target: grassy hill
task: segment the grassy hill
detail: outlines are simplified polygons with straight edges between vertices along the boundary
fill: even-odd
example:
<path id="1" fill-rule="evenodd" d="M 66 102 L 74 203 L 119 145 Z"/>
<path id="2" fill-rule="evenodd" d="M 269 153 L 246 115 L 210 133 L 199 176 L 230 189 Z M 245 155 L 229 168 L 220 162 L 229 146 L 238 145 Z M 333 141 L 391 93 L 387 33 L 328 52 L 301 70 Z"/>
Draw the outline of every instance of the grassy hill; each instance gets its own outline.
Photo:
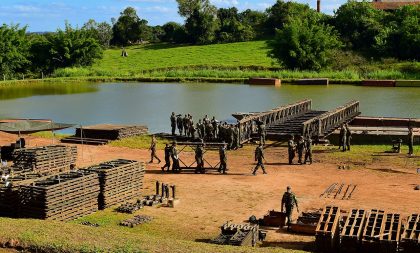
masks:
<path id="1" fill-rule="evenodd" d="M 104 57 L 89 68 L 72 68 L 60 69 L 55 72 L 53 77 L 99 77 L 118 78 L 161 81 L 170 80 L 195 80 L 200 81 L 234 80 L 239 81 L 254 77 L 275 77 L 287 80 L 301 78 L 327 77 L 336 80 L 360 80 L 365 78 L 392 79 L 420 79 L 420 64 L 416 62 L 401 62 L 391 59 L 379 61 L 368 60 L 353 53 L 338 52 L 331 69 L 318 72 L 314 71 L 299 71 L 285 70 L 276 62 L 267 55 L 269 49 L 266 41 L 254 41 L 249 42 L 195 46 L 183 46 L 167 44 L 150 44 L 130 47 L 126 49 L 129 57 L 121 57 L 121 49 L 109 49 L 104 52 Z"/>

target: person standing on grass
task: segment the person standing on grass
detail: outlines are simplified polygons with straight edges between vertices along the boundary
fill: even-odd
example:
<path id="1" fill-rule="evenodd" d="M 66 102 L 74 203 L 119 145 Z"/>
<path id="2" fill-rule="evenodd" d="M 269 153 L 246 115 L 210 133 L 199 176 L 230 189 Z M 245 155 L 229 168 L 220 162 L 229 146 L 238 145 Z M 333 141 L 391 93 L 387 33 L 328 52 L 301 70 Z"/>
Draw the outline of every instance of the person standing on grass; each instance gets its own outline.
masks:
<path id="1" fill-rule="evenodd" d="M 161 168 L 163 173 L 166 167 L 167 169 L 168 172 L 171 166 L 170 158 L 171 156 L 171 152 L 172 148 L 168 146 L 170 145 L 168 144 L 167 143 L 164 150 L 165 156 L 165 165 Z"/>
<path id="2" fill-rule="evenodd" d="M 292 222 L 292 216 L 294 207 L 296 206 L 297 210 L 298 214 L 299 213 L 299 209 L 297 200 L 295 194 L 291 191 L 291 187 L 289 186 L 287 186 L 287 190 L 283 195 L 281 203 L 281 211 L 282 213 L 285 208 L 285 214 L 287 218 L 287 223 L 288 229 L 287 227 L 288 232 L 290 230 L 290 226 Z"/>
<path id="3" fill-rule="evenodd" d="M 413 153 L 414 139 L 414 135 L 413 128 L 411 127 L 409 128 L 408 139 L 408 144 L 409 150 L 408 155 L 411 156 L 412 156 L 414 152 Z"/>
<path id="4" fill-rule="evenodd" d="M 350 151 L 351 142 L 352 136 L 352 132 L 351 132 L 349 127 L 347 123 L 345 124 L 346 128 L 346 147 L 347 151 Z"/>
<path id="5" fill-rule="evenodd" d="M 151 145 L 149 149 L 151 152 L 151 159 L 149 163 L 153 163 L 154 158 L 156 158 L 158 161 L 158 163 L 161 163 L 161 160 L 157 157 L 156 152 L 156 144 L 157 146 L 156 139 L 156 138 L 153 134 L 152 136 Z"/>

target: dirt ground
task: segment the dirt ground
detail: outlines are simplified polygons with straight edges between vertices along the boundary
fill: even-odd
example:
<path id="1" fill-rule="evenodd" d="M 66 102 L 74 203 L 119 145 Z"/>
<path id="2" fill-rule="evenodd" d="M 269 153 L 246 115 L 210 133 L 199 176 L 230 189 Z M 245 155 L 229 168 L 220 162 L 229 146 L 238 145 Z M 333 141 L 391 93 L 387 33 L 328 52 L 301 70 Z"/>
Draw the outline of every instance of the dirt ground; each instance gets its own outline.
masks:
<path id="1" fill-rule="evenodd" d="M 405 154 L 390 155 L 364 154 L 368 157 L 375 156 L 370 163 L 362 163 L 357 160 L 348 159 L 345 162 L 334 154 L 339 151 L 314 152 L 314 165 L 287 165 L 287 149 L 281 146 L 266 148 L 266 168 L 269 175 L 263 175 L 260 169 L 256 177 L 251 175 L 252 169 L 255 165 L 253 158 L 253 147 L 246 147 L 241 150 L 228 153 L 228 165 L 229 171 L 228 175 L 210 174 L 201 175 L 191 174 L 161 174 L 160 165 L 155 164 L 147 165 L 145 194 L 153 194 L 156 180 L 177 185 L 177 195 L 181 200 L 179 207 L 170 210 L 152 209 L 148 211 L 156 217 L 164 216 L 177 226 L 170 230 L 195 228 L 198 233 L 190 239 L 198 240 L 217 235 L 220 225 L 227 221 L 242 222 L 252 215 L 261 217 L 270 210 L 279 210 L 281 197 L 287 186 L 291 186 L 298 199 L 301 211 L 319 209 L 327 205 L 336 205 L 349 212 L 351 208 L 378 209 L 400 213 L 404 216 L 420 212 L 420 191 L 414 191 L 414 186 L 420 183 L 420 176 L 416 172 L 420 159 L 419 157 L 407 158 Z M 78 167 L 118 158 L 132 159 L 149 162 L 150 156 L 148 150 L 143 150 L 105 146 L 79 146 Z M 309 242 L 313 242 L 314 237 L 291 234 L 281 230 L 273 230 L 268 233 L 266 246 L 278 245 L 285 248 L 306 249 Z M 357 184 L 358 186 L 350 200 L 340 200 L 320 198 L 320 194 L 333 183 Z M 32 137 L 27 137 L 27 146 L 37 146 L 51 144 L 51 140 Z M 14 141 L 17 136 L 0 133 L 0 146 Z M 207 154 L 206 159 L 217 164 L 218 155 L 215 151 Z M 182 153 L 182 159 L 190 162 L 193 158 L 193 153 Z M 340 163 L 350 166 L 350 170 L 338 170 Z M 163 158 L 163 151 L 159 150 L 158 156 Z M 299 215 L 295 212 L 294 219 Z"/>

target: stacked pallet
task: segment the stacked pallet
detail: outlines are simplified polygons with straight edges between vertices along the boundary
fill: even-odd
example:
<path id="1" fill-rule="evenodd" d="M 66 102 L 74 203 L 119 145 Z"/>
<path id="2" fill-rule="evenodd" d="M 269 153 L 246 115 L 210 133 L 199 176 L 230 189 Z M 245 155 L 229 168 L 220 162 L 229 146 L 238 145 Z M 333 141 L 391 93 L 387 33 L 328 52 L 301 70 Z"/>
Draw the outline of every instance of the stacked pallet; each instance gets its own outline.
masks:
<path id="1" fill-rule="evenodd" d="M 81 137 L 93 139 L 118 140 L 119 139 L 126 138 L 139 135 L 143 135 L 148 133 L 148 127 L 141 125 L 121 125 L 103 124 L 98 125 L 94 125 L 76 129 L 76 137 Z"/>
<path id="2" fill-rule="evenodd" d="M 3 217 L 14 217 L 12 218 L 18 217 L 18 213 L 17 212 L 18 208 L 17 203 L 18 205 L 18 188 L 14 187 L 6 187 L 3 183 L 1 184 L 0 185 L 0 216 Z"/>
<path id="3" fill-rule="evenodd" d="M 258 241 L 259 237 L 259 225 L 239 224 L 235 224 L 227 222 L 221 228 L 221 233 L 216 239 L 212 240 L 213 243 L 222 245 L 245 246 L 255 246 Z"/>
<path id="4" fill-rule="evenodd" d="M 118 159 L 110 162 L 102 163 L 98 165 L 86 168 L 86 170 L 95 172 L 99 175 L 100 187 L 100 193 L 98 203 L 101 210 L 111 206 L 131 200 L 140 198 L 143 186 L 143 180 L 145 172 L 145 164 L 139 162 L 130 160 Z"/>
<path id="5" fill-rule="evenodd" d="M 360 245 L 366 218 L 366 214 L 365 210 L 359 209 L 352 209 L 350 215 L 349 215 L 341 232 L 341 245 L 340 252 L 353 253 L 360 252 Z"/>
<path id="6" fill-rule="evenodd" d="M 400 214 L 386 213 L 384 226 L 382 232 L 380 236 L 380 248 L 381 248 L 380 252 L 387 253 L 393 253 L 397 252 L 399 244 L 401 228 L 401 221 Z"/>
<path id="7" fill-rule="evenodd" d="M 13 158 L 14 166 L 21 169 L 31 170 L 38 173 L 44 174 L 48 174 L 60 172 L 69 170 L 71 164 L 75 164 L 77 157 L 77 147 L 73 146 L 53 145 L 49 146 L 40 147 L 32 148 L 28 148 L 16 150 L 13 154 Z"/>
<path id="8" fill-rule="evenodd" d="M 340 220 L 340 208 L 338 207 L 328 206 L 324 208 L 315 231 L 316 240 L 315 241 L 317 249 L 322 252 L 334 252 L 338 249 L 339 245 Z"/>
<path id="9" fill-rule="evenodd" d="M 420 214 L 412 214 L 408 219 L 404 227 L 404 230 L 401 236 L 400 248 L 402 248 L 403 249 L 405 253 L 416 253 L 420 252 Z"/>
<path id="10" fill-rule="evenodd" d="M 317 211 L 313 211 L 315 212 L 302 212 L 300 216 L 298 218 L 296 222 L 297 223 L 292 223 L 290 229 L 294 232 L 304 234 L 308 234 L 315 235 L 318 222 L 319 221 L 321 216 L 321 212 Z"/>
<path id="11" fill-rule="evenodd" d="M 372 209 L 368 215 L 363 233 L 362 240 L 362 252 L 370 253 L 370 252 L 374 253 L 376 252 L 380 253 L 380 247 L 379 243 L 380 237 L 383 232 L 383 227 L 385 220 L 385 212 L 381 210 Z"/>
<path id="12" fill-rule="evenodd" d="M 47 219 L 63 221 L 72 220 L 89 214 L 98 210 L 97 202 L 100 189 L 98 177 L 97 173 L 91 173 L 84 171 L 62 173 L 47 179 L 34 181 L 30 186 L 20 186 L 19 199 L 20 197 L 20 216 L 27 218 Z"/>

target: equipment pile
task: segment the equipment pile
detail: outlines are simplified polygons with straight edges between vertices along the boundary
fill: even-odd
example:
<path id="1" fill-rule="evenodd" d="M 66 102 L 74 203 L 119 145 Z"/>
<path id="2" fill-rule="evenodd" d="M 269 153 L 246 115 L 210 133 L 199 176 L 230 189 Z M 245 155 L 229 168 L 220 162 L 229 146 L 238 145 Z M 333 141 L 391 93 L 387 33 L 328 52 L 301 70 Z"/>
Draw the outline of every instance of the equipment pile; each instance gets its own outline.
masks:
<path id="1" fill-rule="evenodd" d="M 212 243 L 217 244 L 223 245 L 244 246 L 255 246 L 259 240 L 263 238 L 262 234 L 266 235 L 264 232 L 259 230 L 259 225 L 243 224 L 235 224 L 228 222 L 221 226 L 221 233 L 216 239 L 212 240 Z M 261 236 L 260 234 L 261 231 Z"/>
<path id="2" fill-rule="evenodd" d="M 137 215 L 133 217 L 133 218 L 125 220 L 120 223 L 121 226 L 131 227 L 131 228 L 136 226 L 139 225 L 150 222 L 154 219 L 153 218 L 149 216 L 143 215 Z"/>

